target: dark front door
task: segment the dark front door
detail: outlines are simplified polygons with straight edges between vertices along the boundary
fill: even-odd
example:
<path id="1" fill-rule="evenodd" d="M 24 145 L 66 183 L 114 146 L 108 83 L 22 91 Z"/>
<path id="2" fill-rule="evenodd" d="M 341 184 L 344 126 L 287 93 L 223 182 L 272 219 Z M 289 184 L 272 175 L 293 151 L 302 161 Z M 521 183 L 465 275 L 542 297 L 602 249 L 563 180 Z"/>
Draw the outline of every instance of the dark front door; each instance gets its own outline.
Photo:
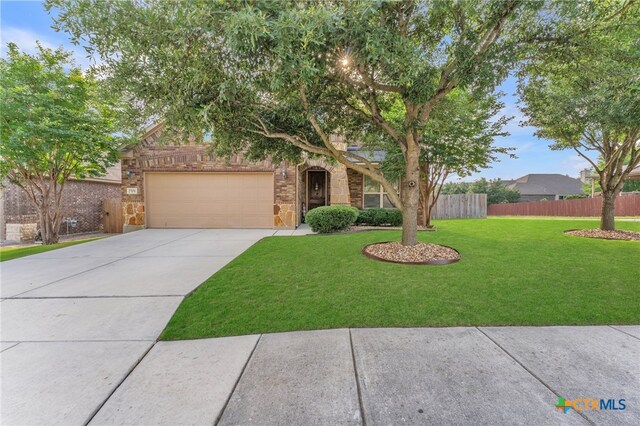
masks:
<path id="1" fill-rule="evenodd" d="M 326 206 L 326 171 L 309 171 L 308 174 L 307 184 L 308 204 L 308 210 L 321 206 Z"/>

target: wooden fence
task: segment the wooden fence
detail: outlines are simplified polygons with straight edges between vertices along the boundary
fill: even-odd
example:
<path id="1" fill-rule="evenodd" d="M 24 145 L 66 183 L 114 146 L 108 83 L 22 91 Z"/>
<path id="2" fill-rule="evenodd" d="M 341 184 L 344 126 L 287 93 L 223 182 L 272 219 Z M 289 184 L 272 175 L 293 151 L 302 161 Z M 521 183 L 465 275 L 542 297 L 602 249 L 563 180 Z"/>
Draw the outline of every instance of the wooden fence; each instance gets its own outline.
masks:
<path id="1" fill-rule="evenodd" d="M 123 219 L 122 202 L 120 198 L 112 198 L 102 200 L 102 212 L 104 232 L 109 233 L 123 233 Z"/>
<path id="2" fill-rule="evenodd" d="M 504 204 L 493 204 L 488 206 L 488 215 L 493 216 L 515 215 L 516 216 L 558 216 L 591 217 L 601 215 L 602 201 L 601 197 L 567 200 L 545 201 Z M 616 216 L 636 216 L 640 215 L 640 194 L 630 194 L 617 197 L 615 205 L 615 212 Z"/>
<path id="3" fill-rule="evenodd" d="M 446 219 L 469 218 L 486 218 L 487 214 L 487 194 L 441 194 L 433 210 L 432 219 Z"/>

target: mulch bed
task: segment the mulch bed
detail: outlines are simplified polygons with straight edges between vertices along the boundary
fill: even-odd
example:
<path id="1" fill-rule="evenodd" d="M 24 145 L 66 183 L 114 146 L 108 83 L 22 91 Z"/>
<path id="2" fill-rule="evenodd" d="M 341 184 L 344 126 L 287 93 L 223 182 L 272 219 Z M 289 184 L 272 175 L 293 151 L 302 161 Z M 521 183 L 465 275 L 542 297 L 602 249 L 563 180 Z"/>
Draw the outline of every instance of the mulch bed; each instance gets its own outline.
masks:
<path id="1" fill-rule="evenodd" d="M 383 242 L 368 245 L 363 248 L 363 254 L 372 259 L 396 263 L 410 264 L 433 265 L 447 264 L 460 261 L 460 254 L 455 250 L 449 247 L 428 243 L 419 243 L 414 246 L 404 246 L 399 242 Z"/>
<path id="2" fill-rule="evenodd" d="M 565 234 L 574 236 L 590 238 L 594 238 L 614 240 L 640 240 L 640 232 L 626 231 L 621 230 L 611 231 L 606 231 L 598 229 L 582 229 L 580 230 L 571 230 L 565 231 Z"/>

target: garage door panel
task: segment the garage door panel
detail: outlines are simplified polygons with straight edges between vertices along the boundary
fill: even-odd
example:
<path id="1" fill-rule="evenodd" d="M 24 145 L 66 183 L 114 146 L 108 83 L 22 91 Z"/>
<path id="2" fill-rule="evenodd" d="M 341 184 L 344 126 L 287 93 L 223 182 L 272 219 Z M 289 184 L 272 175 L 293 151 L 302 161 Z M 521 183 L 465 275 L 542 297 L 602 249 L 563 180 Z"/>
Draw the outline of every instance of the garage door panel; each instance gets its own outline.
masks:
<path id="1" fill-rule="evenodd" d="M 146 183 L 146 207 L 147 223 L 150 228 L 273 228 L 273 198 L 274 178 L 273 173 L 146 173 L 145 177 Z"/>

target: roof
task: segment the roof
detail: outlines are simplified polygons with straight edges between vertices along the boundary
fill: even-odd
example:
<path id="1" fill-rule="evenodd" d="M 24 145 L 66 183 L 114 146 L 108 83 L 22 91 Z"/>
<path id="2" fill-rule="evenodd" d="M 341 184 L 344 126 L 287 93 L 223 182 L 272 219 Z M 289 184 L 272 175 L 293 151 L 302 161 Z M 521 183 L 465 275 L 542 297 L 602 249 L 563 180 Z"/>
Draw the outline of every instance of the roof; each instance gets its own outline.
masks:
<path id="1" fill-rule="evenodd" d="M 379 162 L 384 161 L 386 155 L 386 151 L 382 150 L 378 150 L 365 148 L 356 146 L 347 146 L 347 151 L 358 155 L 364 158 L 368 161 L 373 162 Z"/>
<path id="2" fill-rule="evenodd" d="M 558 174 L 528 174 L 517 179 L 504 182 L 507 187 L 518 190 L 523 195 L 563 195 L 580 194 L 582 191 L 582 185 L 581 180 L 564 175 Z"/>
<path id="3" fill-rule="evenodd" d="M 80 179 L 78 180 L 89 181 L 101 182 L 112 183 L 121 183 L 122 181 L 121 165 L 121 161 L 119 161 L 107 169 L 105 174 L 101 176 Z"/>
<path id="4" fill-rule="evenodd" d="M 640 180 L 640 166 L 638 166 L 631 170 L 631 171 L 628 177 L 628 179 L 633 180 Z"/>

